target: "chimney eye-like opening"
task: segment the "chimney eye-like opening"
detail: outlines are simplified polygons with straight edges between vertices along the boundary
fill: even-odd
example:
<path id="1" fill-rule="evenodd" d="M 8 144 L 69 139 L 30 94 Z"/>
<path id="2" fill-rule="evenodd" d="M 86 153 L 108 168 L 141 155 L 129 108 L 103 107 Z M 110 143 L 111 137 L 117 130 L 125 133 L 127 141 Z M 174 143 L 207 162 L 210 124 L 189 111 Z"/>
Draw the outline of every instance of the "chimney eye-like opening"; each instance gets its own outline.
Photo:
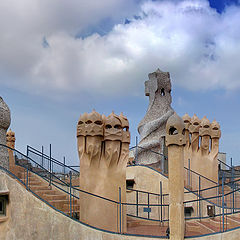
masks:
<path id="1" fill-rule="evenodd" d="M 85 123 L 87 124 L 91 124 L 92 122 L 93 121 L 89 120 Z"/>
<path id="2" fill-rule="evenodd" d="M 161 96 L 165 96 L 165 91 L 163 87 L 161 90 Z"/>
<path id="3" fill-rule="evenodd" d="M 99 120 L 95 121 L 94 123 L 98 125 L 102 125 L 102 122 Z"/>
<path id="4" fill-rule="evenodd" d="M 169 130 L 169 135 L 177 135 L 178 133 L 177 129 L 175 127 L 171 126 Z"/>

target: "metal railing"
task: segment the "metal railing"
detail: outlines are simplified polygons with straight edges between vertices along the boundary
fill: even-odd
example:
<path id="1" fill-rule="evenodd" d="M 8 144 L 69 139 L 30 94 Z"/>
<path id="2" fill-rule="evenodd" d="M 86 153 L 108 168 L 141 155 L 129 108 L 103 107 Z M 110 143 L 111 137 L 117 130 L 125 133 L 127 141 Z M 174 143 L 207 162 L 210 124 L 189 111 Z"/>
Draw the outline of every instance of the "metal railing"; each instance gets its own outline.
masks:
<path id="1" fill-rule="evenodd" d="M 72 171 L 69 172 L 69 177 L 70 181 L 67 183 L 55 174 L 55 172 L 48 169 L 44 167 L 38 162 L 16 150 L 4 145 L 0 144 L 0 146 L 6 148 L 11 152 L 17 166 L 22 168 L 22 174 L 21 178 L 16 176 L 8 170 L 0 166 L 0 168 L 15 178 L 26 187 L 27 190 L 31 192 L 40 199 L 51 207 L 65 215 L 93 228 L 108 232 L 129 235 L 142 236 L 142 234 L 138 234 L 122 233 L 122 223 L 123 209 L 126 208 L 132 207 L 140 209 L 145 206 L 149 208 L 154 207 L 167 207 L 166 205 L 156 204 L 152 204 L 150 201 L 150 197 L 148 202 L 130 203 L 122 201 L 121 196 L 121 188 L 119 188 L 119 197 L 118 201 L 113 200 L 108 198 L 85 191 L 76 187 L 72 186 Z M 91 226 L 86 223 L 79 221 L 79 212 L 76 207 L 80 196 L 84 198 L 95 199 L 102 204 L 113 204 L 117 212 L 116 216 L 117 220 L 117 230 L 113 231 L 105 230 L 97 227 Z M 47 201 L 43 196 L 36 191 L 36 186 L 32 186 L 31 182 L 32 174 L 35 174 L 46 182 L 50 190 L 51 189 L 55 189 L 67 195 L 68 197 L 66 201 L 67 208 L 66 206 L 67 211 L 64 211 L 54 206 L 55 205 L 51 201 Z M 165 238 L 165 234 L 163 235 L 159 234 L 157 237 L 161 238 Z M 149 211 L 149 220 L 151 219 Z M 104 218 L 109 216 L 105 216 L 101 216 Z M 155 194 L 148 194 L 150 196 Z M 152 236 L 150 233 L 148 237 Z"/>
<path id="2" fill-rule="evenodd" d="M 73 176 L 79 176 L 79 166 L 70 166 L 66 164 L 66 159 L 67 158 L 63 157 L 63 162 L 60 161 L 52 157 L 52 148 L 50 143 L 49 150 L 49 155 L 48 155 L 44 152 L 44 148 L 43 146 L 41 151 L 40 151 L 28 145 L 27 146 L 27 153 L 26 155 L 37 162 L 39 166 L 41 166 L 48 170 L 50 172 L 54 173 L 54 174 L 59 176 L 65 180 L 65 178 L 67 178 L 70 171 L 71 171 Z"/>
<path id="3" fill-rule="evenodd" d="M 80 189 L 76 187 L 72 186 L 72 171 L 69 171 L 69 182 L 64 181 L 61 177 L 57 176 L 54 171 L 50 171 L 37 161 L 27 156 L 16 150 L 0 144 L 1 146 L 6 148 L 12 152 L 17 165 L 24 169 L 22 179 L 16 178 L 25 186 L 27 190 L 31 192 L 49 205 L 55 209 L 72 218 L 76 218 L 78 212 L 76 209 L 76 205 L 80 195 L 98 199 L 108 204 L 110 203 L 116 205 L 118 221 L 117 231 L 115 233 L 122 233 L 121 219 L 123 212 L 123 208 L 126 207 L 128 216 L 140 221 L 157 222 L 168 226 L 169 220 L 169 195 L 162 193 L 161 182 L 160 185 L 160 191 L 158 194 L 134 189 L 128 189 L 134 197 L 131 202 L 123 202 L 119 195 L 118 202 Z M 240 180 L 228 181 L 223 172 L 222 183 L 218 184 L 186 168 L 186 171 L 198 176 L 198 189 L 185 191 L 184 196 L 185 201 L 184 202 L 185 210 L 191 206 L 198 211 L 190 215 L 185 214 L 186 230 L 193 220 L 203 221 L 201 222 L 214 219 L 219 222 L 219 227 L 214 232 L 222 232 L 227 231 L 231 228 L 229 224 L 232 214 L 240 213 L 240 192 Z M 47 182 L 49 187 L 53 187 L 65 193 L 68 197 L 67 201 L 68 209 L 68 213 L 62 211 L 58 209 L 52 204 L 43 199 L 34 189 L 31 185 L 31 175 L 32 173 L 36 174 Z M 202 188 L 201 181 L 204 180 L 214 183 L 214 185 L 207 188 Z M 207 211 L 209 206 L 213 209 L 215 209 L 212 214 Z M 193 234 L 187 235 L 187 237 L 196 235 Z M 161 235 L 160 238 L 165 238 L 165 235 Z M 5 169 L 9 174 L 13 175 L 13 174 Z"/>

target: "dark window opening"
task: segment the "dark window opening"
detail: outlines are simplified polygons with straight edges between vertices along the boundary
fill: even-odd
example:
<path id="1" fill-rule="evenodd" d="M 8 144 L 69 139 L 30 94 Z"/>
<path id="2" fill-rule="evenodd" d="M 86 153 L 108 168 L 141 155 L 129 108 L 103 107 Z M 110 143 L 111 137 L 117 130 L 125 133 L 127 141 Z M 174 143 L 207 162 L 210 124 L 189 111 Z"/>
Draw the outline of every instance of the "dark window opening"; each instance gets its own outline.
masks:
<path id="1" fill-rule="evenodd" d="M 126 182 L 126 188 L 129 189 L 133 189 L 133 187 L 135 183 L 134 179 L 127 179 Z"/>
<path id="2" fill-rule="evenodd" d="M 215 206 L 213 205 L 207 205 L 207 213 L 209 217 L 215 217 Z"/>
<path id="3" fill-rule="evenodd" d="M 185 217 L 190 217 L 193 211 L 194 211 L 193 208 L 194 207 L 184 207 L 184 211 Z"/>
<path id="4" fill-rule="evenodd" d="M 177 129 L 175 127 L 171 126 L 169 130 L 169 135 L 177 135 L 178 133 Z"/>
<path id="5" fill-rule="evenodd" d="M 161 90 L 161 96 L 165 96 L 165 91 L 163 87 Z"/>
<path id="6" fill-rule="evenodd" d="M 4 197 L 0 197 L 0 215 L 6 215 L 6 198 Z"/>
<path id="7" fill-rule="evenodd" d="M 108 125 L 105 126 L 106 129 L 108 129 L 112 128 L 112 126 L 108 124 Z"/>
<path id="8" fill-rule="evenodd" d="M 185 135 L 185 127 L 182 131 L 182 134 Z"/>

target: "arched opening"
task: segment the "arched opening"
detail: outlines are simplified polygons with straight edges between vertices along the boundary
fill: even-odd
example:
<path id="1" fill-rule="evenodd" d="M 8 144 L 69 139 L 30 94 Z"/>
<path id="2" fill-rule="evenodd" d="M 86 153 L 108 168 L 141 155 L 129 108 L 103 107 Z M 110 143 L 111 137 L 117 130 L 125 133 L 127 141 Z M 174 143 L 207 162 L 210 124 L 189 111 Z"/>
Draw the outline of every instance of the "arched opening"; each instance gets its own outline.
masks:
<path id="1" fill-rule="evenodd" d="M 177 135 L 178 133 L 177 129 L 175 127 L 171 126 L 169 130 L 169 135 Z"/>
<path id="2" fill-rule="evenodd" d="M 163 87 L 161 90 L 161 96 L 165 96 L 165 91 Z"/>

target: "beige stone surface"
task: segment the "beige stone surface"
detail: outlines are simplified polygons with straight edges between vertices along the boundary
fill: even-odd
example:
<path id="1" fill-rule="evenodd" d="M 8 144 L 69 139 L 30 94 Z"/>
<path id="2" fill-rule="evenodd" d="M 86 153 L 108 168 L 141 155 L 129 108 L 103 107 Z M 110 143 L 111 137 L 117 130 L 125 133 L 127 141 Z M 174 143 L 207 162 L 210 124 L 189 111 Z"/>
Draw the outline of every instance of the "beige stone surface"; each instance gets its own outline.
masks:
<path id="1" fill-rule="evenodd" d="M 14 149 L 15 147 L 15 143 L 16 139 L 15 136 L 15 132 L 14 132 L 10 129 L 11 130 L 7 131 L 6 136 L 6 142 L 8 147 Z M 17 175 L 17 172 L 18 166 L 15 165 L 15 159 L 14 161 L 13 151 L 10 149 L 8 149 L 9 159 L 9 170 L 16 175 Z"/>
<path id="2" fill-rule="evenodd" d="M 5 222 L 0 223 L 0 240 L 73 240 L 135 240 L 139 239 L 146 240 L 156 239 L 136 236 L 129 236 L 104 232 L 84 225 L 71 219 L 56 211 L 34 196 L 15 180 L 8 176 L 4 172 L 0 171 L 0 183 L 4 182 L 10 191 L 10 203 L 11 207 L 10 212 L 10 218 Z"/>
<path id="3" fill-rule="evenodd" d="M 180 240 L 184 239 L 185 226 L 184 215 L 184 203 L 183 205 L 184 197 L 184 153 L 183 148 L 186 142 L 185 137 L 185 128 L 183 120 L 175 113 L 168 119 L 166 126 L 166 145 L 168 148 L 168 165 L 169 187 L 169 217 L 170 239 L 173 240 Z"/>
<path id="4" fill-rule="evenodd" d="M 191 119 L 188 114 L 184 114 L 183 118 L 185 126 L 186 145 L 184 149 L 184 164 L 186 168 L 189 168 L 189 160 L 190 162 L 190 169 L 207 178 L 217 183 L 218 181 L 218 160 L 217 160 L 219 149 L 219 140 L 221 136 L 220 126 L 215 120 L 211 123 L 205 116 L 201 121 L 195 114 Z M 189 187 L 193 190 L 198 189 L 199 185 L 198 179 L 197 175 L 192 174 L 190 186 Z M 201 178 L 201 189 L 207 188 L 216 185 L 203 178 Z M 189 182 L 189 179 L 185 179 L 186 182 Z M 184 176 L 187 177 L 186 171 Z M 212 194 L 216 194 L 214 191 Z M 210 194 L 210 190 L 208 193 Z"/>
<path id="5" fill-rule="evenodd" d="M 168 194 L 168 180 L 165 176 L 158 172 L 146 166 L 129 166 L 126 170 L 126 179 L 133 179 L 135 183 L 133 189 L 144 191 L 157 194 L 160 194 L 160 183 L 162 183 L 162 190 L 163 194 Z M 151 207 L 150 218 L 160 220 L 160 207 Z M 136 203 L 136 191 L 127 190 L 127 203 Z M 147 203 L 147 193 L 139 193 L 138 198 L 139 203 Z M 150 204 L 160 204 L 160 198 L 154 195 L 150 194 Z M 144 206 L 139 206 L 138 211 L 139 217 L 147 218 L 148 217 L 147 213 L 143 211 Z M 127 213 L 136 216 L 136 206 L 127 206 Z M 163 204 L 168 204 L 168 197 L 163 197 Z M 167 211 L 167 207 L 166 206 L 163 210 L 166 214 L 164 215 L 166 220 L 168 216 Z"/>
<path id="6" fill-rule="evenodd" d="M 168 178 L 161 173 L 157 171 L 146 166 L 129 166 L 126 170 L 126 179 L 134 179 L 135 185 L 134 183 L 133 189 L 140 190 L 152 193 L 160 194 L 160 181 L 162 184 L 163 194 L 169 194 L 168 187 Z M 195 200 L 199 198 L 196 195 L 190 192 L 185 188 L 184 191 L 184 201 L 190 201 Z M 129 190 L 127 193 L 127 203 L 136 203 L 136 192 Z M 194 217 L 198 216 L 198 202 L 194 201 L 194 202 L 185 204 L 187 207 L 192 206 L 194 211 L 191 216 Z M 159 219 L 159 207 L 152 207 L 152 211 L 150 215 L 152 219 Z M 211 204 L 207 201 L 201 201 L 202 216 L 207 216 L 207 205 Z M 128 206 L 127 211 L 128 214 L 135 215 L 136 213 L 136 206 Z M 147 199 L 146 194 L 139 194 L 139 203 L 146 203 Z M 141 205 L 139 208 L 139 216 L 142 217 L 147 218 L 147 213 L 143 212 L 143 208 Z M 155 197 L 156 198 L 150 197 L 151 203 L 154 204 L 159 204 L 159 198 Z M 169 204 L 169 198 L 165 196 L 163 204 Z M 216 214 L 221 213 L 221 208 L 215 207 Z M 221 206 L 221 199 L 218 200 Z M 165 217 L 166 219 L 167 215 L 165 211 L 166 216 Z"/>
<path id="7" fill-rule="evenodd" d="M 118 116 L 112 112 L 108 117 L 99 115 L 95 110 L 93 112 L 89 114 L 85 113 L 81 115 L 78 122 L 77 131 L 78 150 L 80 161 L 80 189 L 103 197 L 115 201 L 113 202 L 84 193 L 79 193 L 80 201 L 80 220 L 93 226 L 99 227 L 103 229 L 114 231 L 121 231 L 126 232 L 126 208 L 122 206 L 121 217 L 121 223 L 120 220 L 120 211 L 118 202 L 120 198 L 119 188 L 121 188 L 121 201 L 126 203 L 126 166 L 129 154 L 129 145 L 130 141 L 129 124 L 127 118 L 122 114 Z"/>

